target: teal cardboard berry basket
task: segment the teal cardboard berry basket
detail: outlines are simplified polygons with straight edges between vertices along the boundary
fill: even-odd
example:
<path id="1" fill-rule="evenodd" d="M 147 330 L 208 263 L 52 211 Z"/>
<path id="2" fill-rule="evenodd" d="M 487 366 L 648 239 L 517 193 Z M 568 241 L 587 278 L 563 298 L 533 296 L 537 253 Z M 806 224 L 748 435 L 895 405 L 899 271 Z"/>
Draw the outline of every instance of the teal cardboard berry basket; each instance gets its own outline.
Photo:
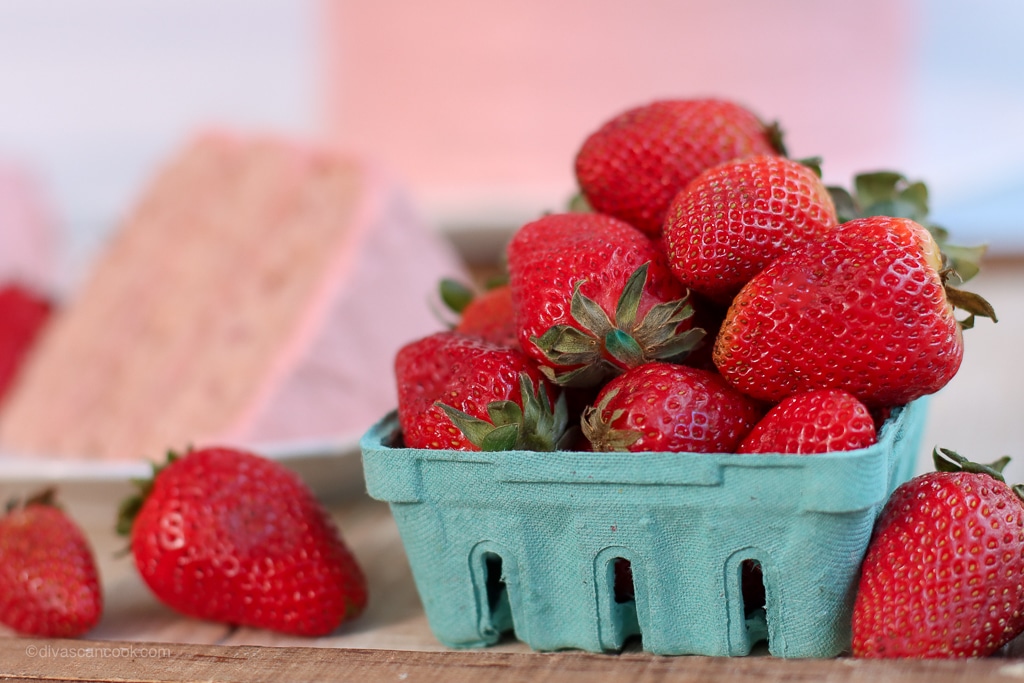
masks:
<path id="1" fill-rule="evenodd" d="M 390 504 L 432 632 L 440 642 L 452 648 L 487 647 L 509 632 L 538 652 L 568 649 L 603 652 L 620 650 L 628 639 L 638 636 L 644 650 L 661 655 L 744 656 L 766 638 L 769 653 L 782 657 L 832 657 L 844 651 L 850 643 L 850 618 L 858 571 L 876 518 L 892 489 L 913 475 L 926 415 L 926 402 L 920 399 L 894 412 L 880 431 L 878 443 L 870 448 L 810 456 L 673 453 L 495 452 L 434 451 L 402 447 L 396 414 L 389 414 L 362 437 L 361 446 L 368 494 Z M 753 605 L 744 597 L 742 576 L 751 563 L 760 565 L 764 598 Z M 633 596 L 615 590 L 615 565 L 628 560 L 633 578 Z"/>

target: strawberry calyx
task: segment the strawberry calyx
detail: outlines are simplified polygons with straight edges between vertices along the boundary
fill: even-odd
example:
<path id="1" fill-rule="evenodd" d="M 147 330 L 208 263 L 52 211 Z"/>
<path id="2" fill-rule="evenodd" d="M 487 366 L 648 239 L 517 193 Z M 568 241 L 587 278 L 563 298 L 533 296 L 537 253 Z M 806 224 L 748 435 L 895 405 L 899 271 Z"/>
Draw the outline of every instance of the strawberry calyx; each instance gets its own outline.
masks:
<path id="1" fill-rule="evenodd" d="M 654 305 L 643 317 L 639 318 L 639 306 L 647 281 L 649 263 L 645 263 L 632 273 L 620 294 L 613 321 L 599 304 L 582 293 L 581 288 L 586 280 L 576 282 L 570 304 L 570 315 L 579 326 L 564 324 L 552 326 L 539 337 L 530 337 L 549 364 L 539 367 L 547 378 L 559 386 L 576 387 L 596 386 L 607 379 L 646 362 L 657 360 L 678 361 L 697 348 L 707 332 L 701 328 L 692 328 L 679 332 L 679 325 L 693 316 L 694 311 L 689 302 L 689 294 L 679 299 Z"/>
<path id="2" fill-rule="evenodd" d="M 56 489 L 53 487 L 47 487 L 23 499 L 10 499 L 6 504 L 5 509 L 5 513 L 9 514 L 15 510 L 24 509 L 34 505 L 38 505 L 51 507 L 60 508 L 56 500 Z"/>
<path id="3" fill-rule="evenodd" d="M 443 278 L 438 285 L 440 298 L 447 308 L 457 314 L 461 314 L 475 297 L 475 293 L 472 288 L 457 280 L 447 278 Z"/>
<path id="4" fill-rule="evenodd" d="M 987 245 L 965 246 L 949 243 L 949 231 L 929 219 L 929 194 L 927 186 L 921 181 L 911 182 L 900 172 L 884 170 L 859 174 L 854 177 L 853 192 L 837 186 L 827 187 L 835 205 L 838 218 L 841 223 L 857 218 L 876 216 L 886 216 L 911 219 L 926 228 L 935 239 L 943 258 L 944 266 L 956 273 L 961 282 L 967 282 L 980 272 L 980 263 L 987 249 Z"/>
<path id="5" fill-rule="evenodd" d="M 117 534 L 123 536 L 129 536 L 135 519 L 141 510 L 144 503 L 152 490 L 155 479 L 165 468 L 181 457 L 178 453 L 169 450 L 163 463 L 152 463 L 152 473 L 150 477 L 132 479 L 131 482 L 137 489 L 136 493 L 123 501 L 119 506 L 116 524 Z"/>
<path id="6" fill-rule="evenodd" d="M 933 452 L 933 460 L 936 470 L 940 472 L 966 472 L 987 475 L 1000 482 L 1007 483 L 1003 474 L 1004 469 L 1011 459 L 1009 456 L 1003 456 L 991 464 L 980 464 L 972 461 L 952 450 L 939 447 L 934 447 Z M 1019 484 L 1009 486 L 1015 495 L 1024 503 L 1024 485 Z"/>
<path id="7" fill-rule="evenodd" d="M 624 414 L 624 409 L 613 410 L 606 420 L 604 416 L 609 404 L 619 394 L 619 388 L 615 387 L 610 389 L 597 404 L 588 407 L 584 410 L 581 421 L 581 428 L 584 435 L 591 444 L 594 450 L 599 452 L 626 451 L 643 436 L 636 430 L 624 429 L 616 429 L 610 426 Z"/>
<path id="8" fill-rule="evenodd" d="M 767 124 L 763 124 L 765 127 L 765 132 L 772 147 L 780 156 L 787 157 L 788 153 L 784 140 L 785 135 L 782 127 L 778 120 Z"/>
<path id="9" fill-rule="evenodd" d="M 962 329 L 973 329 L 977 315 L 989 318 L 994 322 L 999 321 L 992 305 L 985 299 L 976 293 L 956 288 L 950 285 L 948 281 L 954 273 L 950 267 L 940 272 L 941 277 L 947 301 L 956 309 L 962 310 L 968 313 L 968 317 L 957 321 Z"/>
<path id="10" fill-rule="evenodd" d="M 506 400 L 494 401 L 488 404 L 487 411 L 490 421 L 478 418 L 439 401 L 434 404 L 444 411 L 455 427 L 459 429 L 471 443 L 486 452 L 521 450 L 546 452 L 561 450 L 571 437 L 566 397 L 560 392 L 556 401 L 549 400 L 544 382 L 534 383 L 527 373 L 521 371 L 519 378 L 522 407 L 514 401 Z"/>

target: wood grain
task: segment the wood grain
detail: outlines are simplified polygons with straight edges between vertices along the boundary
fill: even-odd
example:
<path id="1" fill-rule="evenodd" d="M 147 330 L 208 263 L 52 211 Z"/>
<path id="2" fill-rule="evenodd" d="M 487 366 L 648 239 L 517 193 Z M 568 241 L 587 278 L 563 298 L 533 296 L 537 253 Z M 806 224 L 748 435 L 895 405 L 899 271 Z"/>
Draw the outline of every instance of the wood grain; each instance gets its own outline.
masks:
<path id="1" fill-rule="evenodd" d="M 1003 660 L 947 661 L 786 660 L 770 658 L 659 657 L 641 654 L 597 655 L 579 653 L 421 652 L 391 650 L 197 645 L 156 643 L 113 643 L 100 641 L 0 639 L 0 680 L 139 682 L 239 681 L 281 683 L 296 681 L 339 681 L 431 683 L 506 683 L 593 683 L 594 679 L 632 683 L 720 681 L 770 681 L 827 680 L 833 683 L 875 683 L 879 680 L 898 682 L 947 683 L 966 680 L 1019 681 L 1024 677 L 1024 663 Z"/>

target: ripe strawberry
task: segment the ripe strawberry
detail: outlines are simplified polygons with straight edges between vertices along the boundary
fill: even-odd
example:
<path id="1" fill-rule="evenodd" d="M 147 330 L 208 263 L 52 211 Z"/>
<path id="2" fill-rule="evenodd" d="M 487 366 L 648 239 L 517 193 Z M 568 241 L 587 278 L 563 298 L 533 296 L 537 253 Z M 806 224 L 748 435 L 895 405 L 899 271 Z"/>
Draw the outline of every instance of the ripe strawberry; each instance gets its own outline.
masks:
<path id="1" fill-rule="evenodd" d="M 585 140 L 575 158 L 575 174 L 585 199 L 596 211 L 617 217 L 650 235 L 657 235 L 661 230 L 667 208 L 674 197 L 703 170 L 732 159 L 757 154 L 782 153 L 781 142 L 777 129 L 766 126 L 752 113 L 735 103 L 713 99 L 657 101 L 625 111 L 605 123 Z"/>
<path id="2" fill-rule="evenodd" d="M 874 419 L 866 407 L 852 395 L 842 390 L 818 390 L 790 396 L 772 408 L 754 427 L 736 450 L 740 453 L 775 453 L 808 454 L 852 450 L 868 447 L 877 441 Z"/>
<path id="3" fill-rule="evenodd" d="M 831 196 L 815 171 L 801 163 L 778 156 L 759 155 L 725 163 L 704 171 L 675 197 L 667 212 L 664 234 L 670 267 L 684 285 L 718 302 L 727 304 L 749 279 L 776 258 L 807 242 L 816 240 L 835 229 L 837 220 Z"/>
<path id="4" fill-rule="evenodd" d="M 754 277 L 737 293 L 716 340 L 712 358 L 724 377 L 746 394 L 767 402 L 778 402 L 792 394 L 827 388 L 844 389 L 869 406 L 900 405 L 942 388 L 958 370 L 963 352 L 961 328 L 972 325 L 975 314 L 996 318 L 990 306 L 982 298 L 949 287 L 944 281 L 940 253 L 931 235 L 920 225 L 908 219 L 873 217 L 846 222 L 825 238 L 779 258 Z M 953 315 L 954 304 L 971 312 L 971 316 L 960 323 Z"/>
<path id="5" fill-rule="evenodd" d="M 502 346 L 518 347 L 518 331 L 515 324 L 510 287 L 506 283 L 493 286 L 480 293 L 475 292 L 464 285 L 452 280 L 444 280 L 441 284 L 441 292 L 442 298 L 448 307 L 460 316 L 454 327 L 455 331 L 470 336 L 474 336 Z"/>
<path id="6" fill-rule="evenodd" d="M 521 348 L 538 363 L 548 379 L 564 386 L 595 386 L 624 370 L 652 360 L 679 360 L 692 350 L 705 334 L 703 330 L 692 328 L 692 309 L 685 291 L 669 270 L 663 253 L 652 240 L 622 221 L 600 214 L 572 213 L 548 215 L 518 229 L 507 248 L 509 278 Z"/>
<path id="7" fill-rule="evenodd" d="M 858 657 L 887 658 L 905 657 L 926 658 L 979 657 L 990 655 L 1024 630 L 1024 510 L 1017 487 L 1009 488 L 999 473 L 1007 458 L 991 467 L 978 466 L 949 451 L 936 449 L 934 455 L 939 471 L 921 475 L 895 489 L 877 521 L 862 567 L 853 613 L 853 654 Z"/>
<path id="8" fill-rule="evenodd" d="M 17 283 L 10 283 L 0 288 L 0 402 L 11 386 L 28 352 L 37 339 L 40 332 L 52 314 L 53 304 L 48 298 Z"/>
<path id="9" fill-rule="evenodd" d="M 343 622 L 360 614 L 368 601 L 364 575 L 331 520 L 304 482 L 282 464 L 242 450 L 210 447 L 173 457 L 144 485 L 140 497 L 125 502 L 118 530 L 130 535 L 130 546 L 138 571 L 153 593 L 164 603 L 188 616 L 306 636 L 328 635 Z"/>
<path id="10" fill-rule="evenodd" d="M 584 412 L 582 429 L 595 451 L 668 452 L 732 452 L 763 414 L 762 406 L 732 388 L 718 374 L 692 367 L 662 362 L 652 362 L 630 370 L 608 382 L 598 395 L 595 405 Z"/>
<path id="11" fill-rule="evenodd" d="M 406 446 L 414 448 L 468 450 L 508 450 L 513 448 L 543 451 L 555 450 L 566 431 L 568 420 L 565 398 L 553 390 L 520 350 L 498 345 L 453 331 L 444 331 L 413 341 L 399 350 L 395 360 L 399 420 Z"/>
<path id="12" fill-rule="evenodd" d="M 19 505 L 12 505 L 0 520 L 0 622 L 23 634 L 48 637 L 77 637 L 88 631 L 99 621 L 102 611 L 102 593 L 93 555 L 84 533 L 67 514 L 55 505 L 53 490 L 47 490 Z"/>

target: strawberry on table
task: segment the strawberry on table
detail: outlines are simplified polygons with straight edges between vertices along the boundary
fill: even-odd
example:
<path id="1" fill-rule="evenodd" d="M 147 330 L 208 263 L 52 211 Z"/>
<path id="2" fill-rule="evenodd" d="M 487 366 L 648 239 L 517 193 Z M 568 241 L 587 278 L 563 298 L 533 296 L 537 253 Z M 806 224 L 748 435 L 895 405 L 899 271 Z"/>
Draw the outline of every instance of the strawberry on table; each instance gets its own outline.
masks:
<path id="1" fill-rule="evenodd" d="M 627 369 L 653 360 L 681 360 L 701 342 L 705 331 L 693 327 L 693 311 L 687 292 L 669 270 L 663 251 L 648 237 L 620 220 L 600 214 L 572 213 L 549 215 L 525 225 L 514 234 L 507 248 L 509 278 L 521 348 L 536 362 L 547 377 L 560 385 L 577 387 L 596 386 Z"/>
<path id="2" fill-rule="evenodd" d="M 720 303 L 728 304 L 744 284 L 773 260 L 803 244 L 820 238 L 836 228 L 837 218 L 831 195 L 815 171 L 801 163 L 779 156 L 759 155 L 723 163 L 703 172 L 675 197 L 668 210 L 663 233 L 670 267 L 684 285 Z"/>
<path id="3" fill-rule="evenodd" d="M 763 414 L 763 406 L 733 389 L 716 373 L 679 364 L 652 362 L 630 370 L 609 381 L 598 395 L 594 405 L 584 412 L 582 424 L 583 432 L 595 451 L 668 452 L 732 452 Z"/>
<path id="4" fill-rule="evenodd" d="M 778 402 L 792 394 L 835 387 L 849 392 L 870 407 L 899 405 L 939 390 L 957 373 L 963 356 L 962 328 L 972 326 L 975 314 L 996 318 L 990 306 L 979 296 L 951 288 L 945 280 L 941 253 L 927 229 L 908 219 L 877 216 L 845 222 L 826 237 L 778 258 L 744 285 L 732 303 L 714 344 L 713 359 L 723 376 L 743 392 L 763 401 Z M 954 315 L 954 305 L 969 311 L 970 316 L 961 322 Z"/>
<path id="5" fill-rule="evenodd" d="M 77 637 L 89 631 L 100 619 L 103 603 L 101 588 L 92 550 L 81 528 L 56 504 L 54 490 L 47 490 L 18 504 L 12 504 L 5 515 L 0 518 L 0 622 L 22 634 L 47 637 Z"/>
<path id="6" fill-rule="evenodd" d="M 323 636 L 360 614 L 368 601 L 365 576 L 328 515 L 303 481 L 280 463 L 239 449 L 209 447 L 170 457 L 168 463 L 156 470 L 153 480 L 145 483 L 139 497 L 125 502 L 118 530 L 130 536 L 130 547 L 140 576 L 162 602 L 187 616 L 305 636 Z"/>
<path id="7" fill-rule="evenodd" d="M 406 446 L 414 448 L 468 450 L 499 450 L 520 449 L 540 451 L 554 451 L 567 432 L 568 414 L 564 395 L 548 384 L 536 368 L 520 350 L 456 332 L 446 330 L 409 343 L 399 350 L 395 362 L 398 402 L 398 416 Z"/>
<path id="8" fill-rule="evenodd" d="M 586 201 L 596 211 L 616 217 L 653 236 L 661 231 L 667 208 L 676 194 L 705 169 L 732 159 L 758 154 L 782 154 L 781 137 L 774 127 L 767 126 L 747 109 L 735 103 L 719 99 L 690 99 L 686 100 L 660 100 L 630 109 L 614 117 L 588 136 L 577 153 L 575 164 L 576 177 Z"/>
<path id="9" fill-rule="evenodd" d="M 841 390 L 818 390 L 793 395 L 772 407 L 743 440 L 736 451 L 740 453 L 774 453 L 809 454 L 853 450 L 870 446 L 877 441 L 875 420 L 865 405 L 849 393 Z"/>
<path id="10" fill-rule="evenodd" d="M 1024 630 L 1024 508 L 1018 487 L 1008 487 L 1001 474 L 1006 458 L 991 466 L 977 465 L 950 451 L 936 448 L 934 456 L 938 471 L 920 475 L 897 488 L 881 513 L 861 569 L 853 615 L 853 654 L 858 657 L 883 658 L 911 657 L 924 658 L 983 657 L 993 653 Z"/>

